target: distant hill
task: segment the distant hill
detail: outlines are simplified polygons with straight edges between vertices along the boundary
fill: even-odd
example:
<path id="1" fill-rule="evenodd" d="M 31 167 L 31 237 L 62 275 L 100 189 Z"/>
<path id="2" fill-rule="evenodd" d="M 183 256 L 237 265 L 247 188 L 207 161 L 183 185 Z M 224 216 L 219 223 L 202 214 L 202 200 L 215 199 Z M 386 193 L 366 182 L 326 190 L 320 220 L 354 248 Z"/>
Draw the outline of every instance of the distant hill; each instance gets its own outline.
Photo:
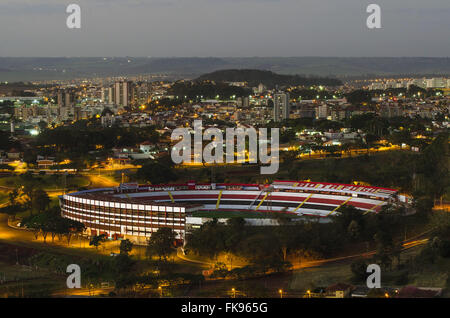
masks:
<path id="1" fill-rule="evenodd" d="M 297 75 L 305 77 L 318 76 L 344 79 L 350 77 L 363 77 L 405 75 L 450 75 L 450 58 L 426 58 L 422 57 L 414 58 L 375 58 L 311 57 L 270 57 L 222 58 L 213 57 L 201 58 L 161 58 L 139 57 L 99 57 L 77 58 L 62 57 L 52 58 L 26 58 L 0 57 L 0 81 L 10 81 L 61 80 L 66 79 L 140 75 L 151 74 L 165 74 L 170 79 L 195 78 L 203 74 L 223 70 L 264 70 L 286 75 Z"/>
<path id="2" fill-rule="evenodd" d="M 285 86 L 310 86 L 314 85 L 335 86 L 343 85 L 341 80 L 322 77 L 307 77 L 296 75 L 287 75 L 277 74 L 271 71 L 248 69 L 233 69 L 231 70 L 222 70 L 202 75 L 196 79 L 200 81 L 207 80 L 218 82 L 246 82 L 251 86 L 255 87 L 261 83 L 270 88 Z"/>

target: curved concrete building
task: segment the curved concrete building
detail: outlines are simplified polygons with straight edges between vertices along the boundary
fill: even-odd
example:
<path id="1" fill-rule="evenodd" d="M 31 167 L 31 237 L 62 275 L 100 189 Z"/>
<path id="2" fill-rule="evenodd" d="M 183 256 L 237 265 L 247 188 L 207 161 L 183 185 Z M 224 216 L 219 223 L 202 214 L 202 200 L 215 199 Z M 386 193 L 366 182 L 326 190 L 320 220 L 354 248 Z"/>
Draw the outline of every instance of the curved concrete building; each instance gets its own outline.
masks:
<path id="1" fill-rule="evenodd" d="M 123 184 L 116 188 L 94 189 L 67 194 L 60 197 L 60 204 L 63 216 L 85 223 L 89 235 L 106 234 L 113 239 L 128 238 L 138 243 L 145 243 L 152 233 L 163 227 L 169 227 L 175 231 L 179 242 L 184 240 L 186 220 L 193 212 L 201 210 L 206 211 L 238 211 L 273 212 L 324 217 L 332 215 L 344 204 L 353 206 L 363 213 L 377 213 L 383 205 L 390 203 L 408 203 L 408 197 L 398 195 L 397 190 L 378 187 L 302 181 L 276 181 L 269 185 L 249 184 L 230 184 L 218 183 L 198 184 L 191 182 L 184 184 L 152 185 Z"/>

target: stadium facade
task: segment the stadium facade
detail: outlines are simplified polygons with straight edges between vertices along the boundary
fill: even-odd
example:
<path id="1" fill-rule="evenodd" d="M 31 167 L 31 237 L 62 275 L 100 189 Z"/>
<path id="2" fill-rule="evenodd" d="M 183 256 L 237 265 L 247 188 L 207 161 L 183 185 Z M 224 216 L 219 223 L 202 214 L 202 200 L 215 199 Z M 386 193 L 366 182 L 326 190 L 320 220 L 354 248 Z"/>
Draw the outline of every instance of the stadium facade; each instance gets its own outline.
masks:
<path id="1" fill-rule="evenodd" d="M 60 203 L 62 216 L 85 223 L 88 235 L 106 234 L 111 239 L 127 238 L 139 244 L 144 244 L 149 237 L 161 227 L 174 229 L 178 243 L 183 243 L 190 217 L 194 211 L 236 211 L 273 212 L 321 217 L 327 217 L 334 214 L 343 205 L 351 205 L 365 213 L 377 213 L 387 203 L 400 204 L 409 203 L 409 198 L 398 194 L 398 190 L 378 187 L 316 182 L 276 181 L 269 185 L 251 184 L 232 184 L 218 183 L 198 184 L 194 182 L 183 184 L 153 185 L 122 184 L 118 187 L 88 190 L 67 194 L 60 197 Z"/>

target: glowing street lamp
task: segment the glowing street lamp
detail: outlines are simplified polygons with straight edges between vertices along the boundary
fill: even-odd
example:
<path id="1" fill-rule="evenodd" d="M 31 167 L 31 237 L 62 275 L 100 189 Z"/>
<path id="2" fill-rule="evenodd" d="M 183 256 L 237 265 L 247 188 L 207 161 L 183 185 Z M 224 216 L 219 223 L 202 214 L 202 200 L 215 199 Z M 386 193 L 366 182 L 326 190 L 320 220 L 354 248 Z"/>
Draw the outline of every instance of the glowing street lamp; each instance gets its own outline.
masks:
<path id="1" fill-rule="evenodd" d="M 233 298 L 236 298 L 236 291 L 234 287 L 233 287 L 231 291 L 232 291 L 233 295 Z"/>
<path id="2" fill-rule="evenodd" d="M 278 291 L 280 295 L 280 298 L 283 298 L 283 290 L 282 289 L 278 289 L 280 290 Z"/>

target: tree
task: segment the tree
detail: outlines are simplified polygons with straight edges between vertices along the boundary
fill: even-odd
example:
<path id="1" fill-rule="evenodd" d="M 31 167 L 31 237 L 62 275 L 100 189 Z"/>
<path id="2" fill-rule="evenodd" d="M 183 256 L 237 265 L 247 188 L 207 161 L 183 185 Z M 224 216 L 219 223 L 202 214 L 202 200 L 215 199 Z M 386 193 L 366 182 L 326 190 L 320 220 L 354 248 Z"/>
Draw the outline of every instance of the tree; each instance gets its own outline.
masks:
<path id="1" fill-rule="evenodd" d="M 411 142 L 411 138 L 410 133 L 408 130 L 404 129 L 396 132 L 393 132 L 388 138 L 388 140 L 391 144 L 403 146 L 401 145 L 405 144 L 410 144 Z"/>
<path id="2" fill-rule="evenodd" d="M 283 261 L 283 249 L 280 244 L 277 238 L 273 233 L 269 232 L 270 233 L 259 233 L 255 235 L 248 237 L 242 241 L 239 245 L 240 254 L 252 260 L 256 264 L 269 264 L 275 261 Z"/>
<path id="3" fill-rule="evenodd" d="M 378 142 L 378 137 L 376 135 L 369 133 L 365 135 L 364 139 L 367 152 L 368 154 L 370 149 L 374 144 L 377 140 Z"/>
<path id="4" fill-rule="evenodd" d="M 39 214 L 47 209 L 48 209 L 49 205 L 51 201 L 48 195 L 44 190 L 40 189 L 37 189 L 33 191 L 32 199 L 33 197 L 32 204 L 32 208 L 36 210 Z"/>
<path id="5" fill-rule="evenodd" d="M 31 216 L 33 213 L 33 208 L 34 192 L 34 188 L 31 184 L 27 183 L 24 185 L 23 190 L 23 192 L 26 197 L 25 200 L 25 205 L 30 211 Z M 26 182 L 26 179 L 25 178 L 28 178 L 27 173 L 21 178 L 24 178 L 25 180 L 24 181 Z M 32 178 L 31 174 L 30 177 Z"/>
<path id="6" fill-rule="evenodd" d="M 93 236 L 89 244 L 91 246 L 95 246 L 97 250 L 98 248 L 101 244 L 102 243 L 106 241 L 106 234 L 101 234 L 99 235 Z"/>
<path id="7" fill-rule="evenodd" d="M 201 255 L 210 257 L 215 258 L 222 252 L 226 250 L 227 245 L 226 241 L 230 242 L 234 241 L 234 233 L 232 237 L 226 234 L 227 228 L 225 226 L 218 224 L 217 220 L 215 217 L 213 220 L 205 223 L 198 229 L 193 230 L 188 236 L 186 245 L 187 249 L 191 250 Z M 228 227 L 233 232 L 232 227 Z"/>
<path id="8" fill-rule="evenodd" d="M 133 247 L 133 243 L 128 239 L 124 239 L 126 240 L 122 240 L 120 244 L 120 254 L 127 255 L 130 253 Z"/>
<path id="9" fill-rule="evenodd" d="M 353 238 L 360 234 L 364 216 L 362 213 L 353 206 L 351 205 L 341 205 L 337 211 L 338 212 L 336 216 L 334 216 L 333 221 L 342 231 L 347 233 Z"/>
<path id="10" fill-rule="evenodd" d="M 129 274 L 131 272 L 131 268 L 134 264 L 134 261 L 126 254 L 121 254 L 113 258 L 113 266 L 116 273 L 120 276 Z"/>
<path id="11" fill-rule="evenodd" d="M 380 262 L 380 264 L 384 269 L 391 268 L 392 264 L 392 260 L 394 245 L 391 233 L 380 228 L 376 234 L 374 235 L 374 239 L 376 243 L 377 249 L 376 247 L 376 252 L 375 259 Z"/>
<path id="12" fill-rule="evenodd" d="M 356 220 L 352 220 L 349 225 L 347 229 L 347 231 L 350 237 L 355 240 L 359 237 L 360 233 L 360 227 L 357 221 Z"/>
<path id="13" fill-rule="evenodd" d="M 363 103 L 370 103 L 372 98 L 371 94 L 370 92 L 365 90 L 360 89 L 351 92 L 346 96 L 349 103 L 353 104 L 354 105 L 359 105 Z"/>
<path id="14" fill-rule="evenodd" d="M 155 254 L 159 256 L 159 259 L 164 258 L 162 259 L 166 260 L 169 254 L 173 252 L 174 249 L 175 235 L 174 231 L 172 229 L 163 227 L 165 228 L 159 228 L 157 232 L 153 233 L 148 241 L 147 250 L 149 255 Z"/>
<path id="15" fill-rule="evenodd" d="M 37 240 L 42 229 L 45 231 L 43 232 L 44 241 L 46 236 L 44 233 L 45 232 L 47 231 L 45 223 L 47 222 L 46 215 L 42 214 L 37 214 L 39 215 L 31 215 L 27 217 L 22 220 L 22 225 L 29 229 L 33 230 L 34 235 Z"/>
<path id="16" fill-rule="evenodd" d="M 85 225 L 83 223 L 73 220 L 66 218 L 61 217 L 58 221 L 57 226 L 57 234 L 65 235 L 66 236 L 68 245 L 70 245 L 70 242 L 73 235 L 83 233 L 86 229 Z"/>
<path id="17" fill-rule="evenodd" d="M 417 213 L 421 215 L 427 216 L 431 214 L 434 204 L 432 199 L 428 197 L 421 197 L 419 198 L 415 198 L 413 205 L 416 210 Z"/>
<path id="18" fill-rule="evenodd" d="M 80 222 L 61 217 L 61 215 L 58 207 L 54 207 L 42 213 L 31 215 L 23 219 L 22 222 L 23 226 L 33 230 L 36 240 L 41 233 L 45 243 L 48 234 L 51 233 L 52 237 L 52 241 L 54 241 L 54 238 L 57 234 L 62 235 L 66 235 L 67 237 L 68 244 L 70 244 L 71 235 L 85 231 L 85 226 Z"/>
<path id="19" fill-rule="evenodd" d="M 292 244 L 292 240 L 294 236 L 292 232 L 291 232 L 292 227 L 288 226 L 281 226 L 284 224 L 280 222 L 280 226 L 275 230 L 275 234 L 277 238 L 283 257 L 283 261 L 286 262 L 287 260 L 288 251 Z"/>
<path id="20" fill-rule="evenodd" d="M 49 124 L 45 121 L 40 121 L 38 124 L 40 131 L 42 131 L 46 129 L 48 125 Z"/>
<path id="21" fill-rule="evenodd" d="M 246 223 L 245 219 L 241 217 L 234 217 L 236 218 L 231 218 L 227 220 L 227 224 L 233 232 L 242 232 Z"/>
<path id="22" fill-rule="evenodd" d="M 397 267 L 399 267 L 401 263 L 401 254 L 403 247 L 401 242 L 400 242 L 393 244 L 391 251 L 392 257 L 396 259 L 397 261 Z"/>
<path id="23" fill-rule="evenodd" d="M 16 203 L 16 201 L 19 195 L 19 192 L 17 188 L 14 189 L 8 194 L 9 198 L 9 202 L 11 206 L 14 206 Z"/>
<path id="24" fill-rule="evenodd" d="M 351 270 L 353 274 L 355 280 L 360 281 L 364 281 L 367 276 L 367 263 L 363 260 L 356 260 L 358 261 L 354 261 L 351 265 Z"/>
<path id="25" fill-rule="evenodd" d="M 441 257 L 445 258 L 449 258 L 450 256 L 450 241 L 449 239 L 446 239 L 442 240 L 439 246 L 439 253 Z"/>
<path id="26" fill-rule="evenodd" d="M 145 164 L 137 171 L 137 177 L 143 180 L 149 181 L 154 184 L 167 183 L 173 181 L 177 179 L 177 177 L 172 168 L 162 164 L 154 162 Z"/>
<path id="27" fill-rule="evenodd" d="M 416 163 L 416 172 L 421 175 L 423 181 L 421 185 L 416 187 L 416 191 L 423 194 L 424 196 L 428 196 L 431 200 L 441 198 L 445 191 L 445 190 L 450 184 L 448 159 L 449 151 L 448 143 L 449 137 L 448 133 L 442 133 L 436 137 L 434 141 L 424 149 Z"/>
<path id="28" fill-rule="evenodd" d="M 14 219 L 17 214 L 17 213 L 25 211 L 24 205 L 16 204 L 14 205 L 10 205 L 0 208 L 0 213 L 4 213 L 10 216 Z"/>
<path id="29" fill-rule="evenodd" d="M 5 207 L 0 209 L 0 213 L 5 213 L 12 217 L 14 220 L 17 213 L 23 210 L 23 206 L 17 202 L 17 198 L 19 197 L 19 190 L 16 188 L 9 192 L 8 197 L 9 205 Z"/>

